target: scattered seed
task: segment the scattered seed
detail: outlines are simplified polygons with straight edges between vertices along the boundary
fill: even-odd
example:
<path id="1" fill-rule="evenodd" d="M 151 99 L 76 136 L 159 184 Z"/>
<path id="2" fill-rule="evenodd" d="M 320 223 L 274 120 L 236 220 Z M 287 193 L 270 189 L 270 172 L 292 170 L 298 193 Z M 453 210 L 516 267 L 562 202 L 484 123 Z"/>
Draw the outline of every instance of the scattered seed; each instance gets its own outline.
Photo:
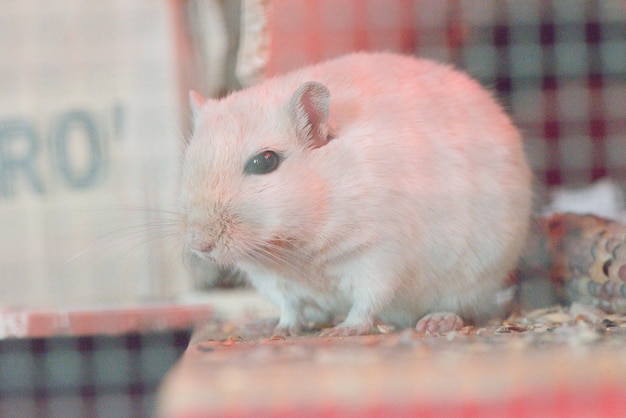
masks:
<path id="1" fill-rule="evenodd" d="M 392 333 L 395 329 L 394 327 L 387 325 L 377 325 L 376 327 L 379 332 L 386 335 Z"/>
<path id="2" fill-rule="evenodd" d="M 618 324 L 614 321 L 610 319 L 606 318 L 602 320 L 602 325 L 607 328 L 613 328 L 617 327 Z"/>

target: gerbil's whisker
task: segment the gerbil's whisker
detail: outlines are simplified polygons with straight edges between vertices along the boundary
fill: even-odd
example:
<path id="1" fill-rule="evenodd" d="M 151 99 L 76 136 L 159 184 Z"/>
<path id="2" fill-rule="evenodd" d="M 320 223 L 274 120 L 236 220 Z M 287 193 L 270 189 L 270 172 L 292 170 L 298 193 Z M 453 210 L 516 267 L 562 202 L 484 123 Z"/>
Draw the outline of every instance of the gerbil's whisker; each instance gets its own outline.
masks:
<path id="1" fill-rule="evenodd" d="M 68 264 L 89 253 L 100 255 L 122 251 L 126 253 L 143 245 L 147 245 L 159 240 L 167 240 L 174 237 L 180 233 L 180 228 L 184 221 L 184 216 L 175 211 L 134 206 L 123 206 L 115 208 L 100 208 L 92 210 L 103 212 L 120 213 L 104 222 L 114 222 L 123 225 L 91 238 L 80 251 L 63 261 L 63 264 Z M 140 216 L 126 216 L 136 214 Z"/>
<path id="2" fill-rule="evenodd" d="M 307 264 L 305 258 L 296 251 L 290 251 L 284 247 L 271 242 L 255 242 L 247 248 L 247 253 L 262 262 L 272 265 L 278 265 L 287 269 L 294 275 L 294 279 L 300 279 L 313 280 L 313 279 L 308 269 L 304 268 Z M 283 239 L 275 240 L 293 244 L 290 240 Z"/>

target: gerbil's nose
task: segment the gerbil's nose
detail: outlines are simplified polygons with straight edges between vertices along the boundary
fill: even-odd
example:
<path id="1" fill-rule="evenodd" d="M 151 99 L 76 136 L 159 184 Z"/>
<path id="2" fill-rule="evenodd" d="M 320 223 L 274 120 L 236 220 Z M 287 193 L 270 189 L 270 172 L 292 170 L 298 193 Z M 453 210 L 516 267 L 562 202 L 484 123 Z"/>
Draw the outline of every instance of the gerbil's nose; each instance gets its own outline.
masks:
<path id="1" fill-rule="evenodd" d="M 212 251 L 215 245 L 213 241 L 209 239 L 207 239 L 206 235 L 201 232 L 194 229 L 190 229 L 187 234 L 187 242 L 190 247 L 194 250 L 204 253 L 208 253 Z"/>

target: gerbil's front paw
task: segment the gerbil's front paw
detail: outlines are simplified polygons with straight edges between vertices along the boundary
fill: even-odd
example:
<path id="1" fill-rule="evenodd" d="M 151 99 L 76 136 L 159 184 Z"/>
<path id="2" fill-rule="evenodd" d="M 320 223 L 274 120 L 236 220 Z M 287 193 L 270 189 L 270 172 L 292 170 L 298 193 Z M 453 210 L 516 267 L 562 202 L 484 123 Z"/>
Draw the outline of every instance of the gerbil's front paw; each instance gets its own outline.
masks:
<path id="1" fill-rule="evenodd" d="M 425 316 L 418 321 L 415 328 L 417 332 L 422 333 L 428 332 L 432 334 L 442 334 L 461 329 L 464 324 L 462 318 L 456 314 L 445 312 L 438 312 L 436 313 L 432 313 Z"/>
<path id="2" fill-rule="evenodd" d="M 297 336 L 302 333 L 302 326 L 299 324 L 283 325 L 279 325 L 275 327 L 272 336 L 282 336 L 280 337 Z"/>
<path id="3" fill-rule="evenodd" d="M 343 337 L 363 335 L 370 333 L 370 327 L 368 324 L 354 325 L 346 325 L 340 324 L 335 327 L 322 330 L 320 334 L 321 337 Z"/>

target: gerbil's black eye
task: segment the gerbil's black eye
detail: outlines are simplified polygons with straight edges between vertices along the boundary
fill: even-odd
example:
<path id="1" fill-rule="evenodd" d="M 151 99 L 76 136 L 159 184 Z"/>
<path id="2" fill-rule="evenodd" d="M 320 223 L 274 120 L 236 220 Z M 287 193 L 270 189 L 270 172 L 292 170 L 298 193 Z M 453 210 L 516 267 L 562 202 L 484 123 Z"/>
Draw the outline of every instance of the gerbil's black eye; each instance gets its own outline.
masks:
<path id="1" fill-rule="evenodd" d="M 275 170 L 278 166 L 280 161 L 280 157 L 276 152 L 272 151 L 265 151 L 251 158 L 247 163 L 244 170 L 246 174 L 251 174 L 255 175 L 260 174 L 267 174 Z"/>

